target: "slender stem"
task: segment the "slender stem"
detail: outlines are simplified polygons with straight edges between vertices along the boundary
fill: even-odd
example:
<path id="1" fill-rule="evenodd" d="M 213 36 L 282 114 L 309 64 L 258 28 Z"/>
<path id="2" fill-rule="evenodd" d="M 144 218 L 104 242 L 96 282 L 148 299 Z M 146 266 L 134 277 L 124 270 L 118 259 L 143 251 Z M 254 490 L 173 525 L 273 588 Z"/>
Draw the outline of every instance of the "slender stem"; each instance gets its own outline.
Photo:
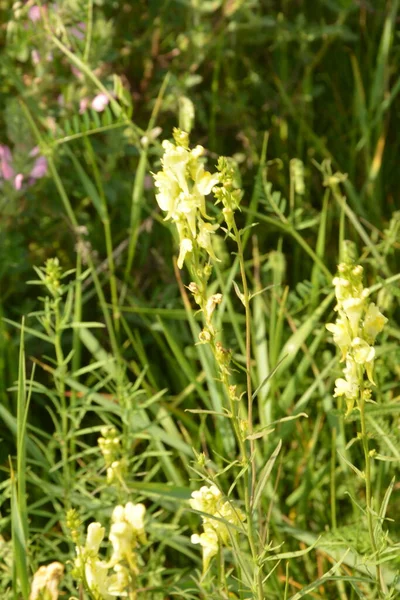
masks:
<path id="1" fill-rule="evenodd" d="M 215 337 L 213 334 L 209 342 L 216 363 L 219 367 L 221 380 L 226 395 L 228 399 L 232 418 L 233 427 L 240 451 L 243 464 L 250 464 L 250 471 L 251 485 L 244 484 L 244 497 L 248 540 L 254 564 L 257 569 L 257 600 L 264 600 L 262 577 L 262 571 L 258 566 L 258 555 L 255 540 L 252 512 L 252 499 L 254 492 L 255 479 L 254 450 L 254 441 L 250 442 L 251 455 L 249 459 L 245 441 L 240 426 L 240 419 L 235 402 L 231 394 L 229 376 L 225 366 L 220 364 Z M 249 305 L 250 299 L 246 277 L 242 287 L 244 287 L 247 300 L 245 306 L 247 305 L 246 319 L 247 392 L 249 403 L 249 414 L 252 420 L 252 390 L 250 367 L 251 357 L 250 312 Z M 206 305 L 207 301 L 207 279 L 201 276 L 203 268 L 195 251 L 193 257 L 194 264 L 191 274 L 198 283 L 200 292 L 199 297 L 200 306 L 205 316 L 206 325 L 209 330 L 213 331 L 211 320 L 207 315 Z M 242 280 L 244 272 L 244 263 L 243 250 L 238 230 L 236 229 L 238 240 L 238 253 L 240 266 L 242 270 Z M 252 431 L 252 421 L 248 424 L 248 433 Z"/>
<path id="2" fill-rule="evenodd" d="M 60 399 L 61 417 L 61 438 L 60 442 L 63 467 L 63 479 L 65 486 L 65 504 L 69 507 L 70 481 L 70 477 L 68 461 L 68 444 L 67 440 L 68 434 L 68 415 L 65 390 L 65 361 L 61 341 L 61 319 L 59 305 L 59 300 L 55 300 L 54 305 L 55 330 L 54 343 L 58 370 L 56 385 Z"/>
<path id="3" fill-rule="evenodd" d="M 248 523 L 248 534 L 250 547 L 257 571 L 257 593 L 259 600 L 263 600 L 264 596 L 263 591 L 263 585 L 262 568 L 258 566 L 258 555 L 255 542 L 253 523 L 253 502 L 256 479 L 255 448 L 255 443 L 251 436 L 253 429 L 253 399 L 251 373 L 251 322 L 250 299 L 245 266 L 243 247 L 240 233 L 237 227 L 235 220 L 233 220 L 233 229 L 238 249 L 238 254 L 243 290 L 243 302 L 245 310 L 246 330 L 246 377 L 248 416 L 248 434 L 250 437 L 250 494 L 249 487 L 245 485 L 245 500 Z"/>
<path id="4" fill-rule="evenodd" d="M 386 587 L 383 581 L 381 569 L 380 565 L 378 564 L 379 558 L 379 551 L 376 542 L 374 531 L 372 504 L 371 471 L 371 457 L 369 451 L 368 436 L 366 428 L 365 405 L 365 400 L 363 396 L 363 385 L 362 383 L 360 393 L 360 399 L 359 403 L 361 427 L 361 435 L 365 461 L 365 475 L 366 497 L 366 504 L 368 528 L 371 545 L 374 553 L 374 559 L 376 562 L 376 573 L 377 583 L 381 591 L 384 592 L 384 587 Z"/>
<path id="5" fill-rule="evenodd" d="M 331 461 L 331 472 L 330 489 L 331 499 L 330 497 L 331 505 L 331 515 L 332 529 L 335 530 L 337 529 L 336 501 L 336 481 L 335 477 L 336 463 L 336 443 L 337 431 L 335 425 L 332 430 L 332 438 Z"/>

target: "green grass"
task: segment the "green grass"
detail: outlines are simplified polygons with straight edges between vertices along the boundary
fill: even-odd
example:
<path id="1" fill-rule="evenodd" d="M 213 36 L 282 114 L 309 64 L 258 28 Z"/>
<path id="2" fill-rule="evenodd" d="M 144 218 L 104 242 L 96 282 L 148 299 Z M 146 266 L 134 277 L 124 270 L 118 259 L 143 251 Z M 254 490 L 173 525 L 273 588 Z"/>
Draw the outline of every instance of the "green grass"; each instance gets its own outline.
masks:
<path id="1" fill-rule="evenodd" d="M 0 330 L 1 504 L 0 597 L 27 600 L 34 572 L 42 565 L 58 560 L 65 565 L 60 597 L 99 600 L 84 587 L 72 569 L 77 539 L 67 526 L 67 512 L 74 508 L 81 522 L 80 541 L 89 522 L 99 521 L 107 530 L 101 553 L 106 556 L 111 515 L 116 504 L 145 503 L 147 541 L 138 546 L 139 568 L 131 598 L 161 600 L 169 598 L 394 599 L 399 595 L 399 319 L 398 299 L 400 231 L 398 158 L 398 0 L 360 3 L 343 0 L 287 2 L 253 0 L 98 2 L 90 0 L 62 0 L 56 13 L 50 4 L 35 23 L 28 16 L 29 5 L 0 4 L 6 16 L 0 35 L 0 141 L 11 148 L 13 178 L 0 177 Z M 237 230 L 226 236 L 221 229 L 213 247 L 218 258 L 205 295 L 224 294 L 212 318 L 222 345 L 232 351 L 231 374 L 224 381 L 213 345 L 197 344 L 205 320 L 187 287 L 197 274 L 176 268 L 180 237 L 157 205 L 151 174 L 160 171 L 161 143 L 177 125 L 190 130 L 191 144 L 206 147 L 207 168 L 214 173 L 219 155 L 233 156 L 238 164 L 244 196 L 236 216 Z M 373 402 L 347 416 L 343 398 L 333 398 L 334 384 L 344 368 L 325 324 L 336 320 L 333 278 L 347 252 L 364 268 L 364 284 L 389 321 L 377 340 Z M 228 526 L 228 540 L 203 577 L 200 547 L 191 543 L 191 535 L 202 531 L 202 517 L 188 503 L 194 489 L 216 484 L 232 507 L 246 513 L 245 525 Z M 108 484 L 105 461 L 97 442 L 105 425 L 119 431 L 122 476 Z M 47 160 L 48 172 L 30 185 L 34 145 Z M 79 111 L 79 102 L 103 92 L 109 101 L 104 111 Z M 49 258 L 58 257 L 62 275 L 59 288 L 49 287 Z M 366 440 L 370 451 L 371 510 L 364 480 Z M 222 224 L 221 207 L 209 198 L 207 212 Z M 298 187 L 295 158 L 304 164 L 304 193 Z M 229 404 L 228 383 L 236 383 L 239 400 Z M 23 188 L 15 189 L 14 176 L 24 174 Z M 241 442 L 239 430 L 246 426 L 250 438 Z M 74 33 L 84 22 L 83 37 Z"/>

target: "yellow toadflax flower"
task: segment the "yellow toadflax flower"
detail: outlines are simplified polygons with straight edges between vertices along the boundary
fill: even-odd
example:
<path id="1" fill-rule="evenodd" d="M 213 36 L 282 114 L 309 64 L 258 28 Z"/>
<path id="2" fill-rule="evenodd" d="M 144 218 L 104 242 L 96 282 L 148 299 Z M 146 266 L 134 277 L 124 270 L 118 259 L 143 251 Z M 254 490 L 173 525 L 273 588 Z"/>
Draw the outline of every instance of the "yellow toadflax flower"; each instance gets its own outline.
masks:
<path id="1" fill-rule="evenodd" d="M 197 146 L 191 150 L 189 146 L 188 134 L 178 129 L 173 129 L 175 143 L 165 140 L 162 144 L 164 151 L 161 161 L 162 170 L 153 176 L 157 190 L 156 199 L 161 210 L 167 213 L 165 220 L 171 220 L 176 224 L 180 241 L 180 250 L 177 267 L 182 268 L 186 255 L 192 252 L 195 244 L 206 250 L 211 258 L 216 259 L 211 244 L 211 236 L 219 226 L 205 222 L 211 220 L 206 211 L 206 196 L 210 194 L 215 185 L 219 182 L 219 175 L 211 173 L 205 170 L 200 158 L 204 153 L 204 148 Z"/>
<path id="2" fill-rule="evenodd" d="M 343 371 L 344 378 L 338 378 L 335 383 L 334 397 L 344 396 L 347 404 L 346 416 L 353 410 L 355 403 L 363 398 L 368 400 L 370 392 L 363 382 L 364 373 L 367 377 L 370 384 L 375 385 L 373 373 L 375 354 L 374 344 L 377 334 L 381 332 L 387 320 L 382 314 L 374 303 L 369 303 L 369 290 L 364 288 L 362 282 L 363 270 L 361 266 L 350 263 L 343 263 L 338 266 L 339 275 L 333 279 L 337 303 L 335 309 L 338 313 L 338 317 L 335 323 L 330 323 L 325 326 L 333 335 L 334 342 L 339 348 L 342 354 L 341 360 L 346 360 L 346 366 Z"/>
<path id="3" fill-rule="evenodd" d="M 194 533 L 191 537 L 192 544 L 200 544 L 203 552 L 203 573 L 207 570 L 211 560 L 218 552 L 221 545 L 229 546 L 230 540 L 230 533 L 233 534 L 234 530 L 228 531 L 229 524 L 237 526 L 246 518 L 239 509 L 235 509 L 230 502 L 224 500 L 221 491 L 214 485 L 208 487 L 203 485 L 200 490 L 192 492 L 192 499 L 189 501 L 192 508 L 206 514 L 202 516 L 204 532 L 199 535 Z"/>

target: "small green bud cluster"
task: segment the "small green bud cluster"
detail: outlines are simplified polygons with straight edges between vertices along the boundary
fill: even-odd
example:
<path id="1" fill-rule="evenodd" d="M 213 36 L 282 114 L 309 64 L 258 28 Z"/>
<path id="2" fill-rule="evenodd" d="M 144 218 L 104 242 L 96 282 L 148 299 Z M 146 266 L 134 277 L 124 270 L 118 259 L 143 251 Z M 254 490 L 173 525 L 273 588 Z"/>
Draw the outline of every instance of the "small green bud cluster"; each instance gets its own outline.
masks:
<path id="1" fill-rule="evenodd" d="M 98 438 L 98 445 L 103 455 L 107 471 L 107 482 L 110 484 L 116 481 L 121 481 L 123 478 L 125 467 L 124 461 L 121 457 L 121 448 L 120 439 L 117 430 L 113 427 L 103 427 L 101 431 L 102 436 Z"/>
<path id="2" fill-rule="evenodd" d="M 139 543 L 146 543 L 144 520 L 146 510 L 144 504 L 135 504 L 128 502 L 125 506 L 119 505 L 114 508 L 112 515 L 112 521 L 108 538 L 112 547 L 111 557 L 108 561 L 101 559 L 99 552 L 105 533 L 105 528 L 98 522 L 89 523 L 86 540 L 83 546 L 78 543 L 76 547 L 76 556 L 74 564 L 74 575 L 83 581 L 95 600 L 112 600 L 118 596 L 128 596 L 128 590 L 132 590 L 133 584 L 133 577 L 139 573 L 137 550 Z"/>
<path id="3" fill-rule="evenodd" d="M 382 330 L 387 320 L 375 304 L 369 301 L 369 290 L 363 287 L 363 268 L 351 262 L 338 265 L 338 274 L 333 280 L 337 302 L 335 310 L 339 313 L 335 323 L 330 323 L 325 326 L 333 335 L 334 342 L 341 351 L 341 359 L 346 365 L 343 370 L 344 378 L 336 379 L 334 396 L 344 396 L 347 404 L 347 415 L 351 412 L 355 403 L 360 400 L 361 389 L 363 389 L 363 400 L 369 400 L 371 395 L 368 385 L 364 388 L 364 372 L 366 374 L 370 384 L 375 385 L 373 378 L 373 372 L 375 353 L 374 345 L 376 337 Z"/>
<path id="4" fill-rule="evenodd" d="M 46 261 L 45 265 L 44 274 L 44 281 L 43 281 L 51 295 L 55 298 L 57 298 L 61 296 L 63 292 L 62 285 L 61 287 L 62 270 L 59 263 L 59 259 L 56 257 L 54 258 L 50 258 Z"/>
<path id="5" fill-rule="evenodd" d="M 304 171 L 304 164 L 299 158 L 295 158 L 290 161 L 290 174 L 296 194 L 301 195 L 305 195 Z"/>
<path id="6" fill-rule="evenodd" d="M 229 533 L 228 524 L 238 526 L 245 520 L 245 516 L 239 509 L 233 508 L 232 504 L 224 499 L 220 490 L 214 485 L 208 487 L 203 485 L 200 490 L 192 492 L 192 499 L 189 501 L 192 509 L 205 513 L 210 516 L 202 516 L 203 526 L 203 533 L 199 534 L 193 534 L 191 537 L 192 544 L 201 544 L 203 555 L 203 573 L 207 570 L 211 560 L 218 552 L 220 546 L 228 546 L 230 543 L 230 533 L 233 534 L 233 529 Z M 212 518 L 214 517 L 221 519 L 225 522 Z"/>
<path id="7" fill-rule="evenodd" d="M 222 211 L 229 231 L 233 230 L 234 224 L 234 213 L 239 207 L 243 194 L 242 190 L 240 188 L 240 178 L 236 163 L 233 159 L 226 157 L 220 157 L 218 161 L 217 168 L 219 172 L 219 180 L 222 187 L 214 187 L 213 192 L 217 201 L 215 204 L 222 203 L 223 207 Z"/>

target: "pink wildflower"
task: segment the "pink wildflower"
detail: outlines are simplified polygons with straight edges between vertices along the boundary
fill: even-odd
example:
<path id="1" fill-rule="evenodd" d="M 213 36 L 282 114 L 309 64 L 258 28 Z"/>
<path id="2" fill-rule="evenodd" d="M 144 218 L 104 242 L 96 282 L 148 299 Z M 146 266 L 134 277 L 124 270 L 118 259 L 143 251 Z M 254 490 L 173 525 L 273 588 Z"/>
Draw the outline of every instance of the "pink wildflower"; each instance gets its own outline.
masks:
<path id="1" fill-rule="evenodd" d="M 47 161 L 45 157 L 43 156 L 39 156 L 35 161 L 32 169 L 30 173 L 30 177 L 34 179 L 39 179 L 43 177 L 47 172 Z"/>
<path id="2" fill-rule="evenodd" d="M 109 99 L 107 95 L 103 93 L 100 93 L 94 98 L 91 104 L 92 108 L 97 112 L 101 112 L 105 109 L 109 102 Z"/>
<path id="3" fill-rule="evenodd" d="M 11 165 L 12 159 L 12 155 L 9 147 L 4 145 L 0 145 L 0 170 L 3 177 L 5 180 L 11 179 L 14 175 L 14 171 Z"/>
<path id="4" fill-rule="evenodd" d="M 40 60 L 40 56 L 39 52 L 35 49 L 31 51 L 31 53 L 32 63 L 35 65 L 39 64 Z"/>
<path id="5" fill-rule="evenodd" d="M 85 36 L 84 32 L 86 28 L 86 24 L 83 22 L 81 22 L 76 25 L 78 26 L 71 27 L 69 31 L 72 36 L 80 40 L 83 40 Z"/>
<path id="6" fill-rule="evenodd" d="M 20 173 L 16 175 L 14 181 L 14 186 L 16 190 L 20 190 L 22 186 L 23 180 L 23 175 Z"/>
<path id="7" fill-rule="evenodd" d="M 35 5 L 34 5 L 29 9 L 28 13 L 29 19 L 33 22 L 35 22 L 41 19 L 41 11 L 39 6 Z"/>
<path id="8" fill-rule="evenodd" d="M 80 100 L 79 109 L 79 114 L 83 114 L 86 110 L 89 104 L 89 99 L 85 97 Z"/>

